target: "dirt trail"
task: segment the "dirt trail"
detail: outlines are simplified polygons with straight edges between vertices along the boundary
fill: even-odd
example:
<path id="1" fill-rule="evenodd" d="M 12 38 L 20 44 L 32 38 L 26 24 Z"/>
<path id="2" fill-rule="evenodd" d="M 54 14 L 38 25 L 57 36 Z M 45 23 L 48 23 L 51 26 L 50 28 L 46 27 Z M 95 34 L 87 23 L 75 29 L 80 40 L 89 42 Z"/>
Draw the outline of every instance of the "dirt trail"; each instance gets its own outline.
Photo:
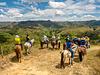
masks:
<path id="1" fill-rule="evenodd" d="M 29 56 L 23 56 L 22 61 L 22 63 L 19 63 L 15 61 L 9 61 L 9 59 L 8 60 L 8 61 L 10 65 L 7 66 L 1 69 L 0 70 L 0 75 L 67 75 L 65 74 L 70 75 L 89 75 L 91 67 L 89 66 L 84 65 L 84 64 L 79 62 L 77 57 L 75 57 L 75 59 L 74 63 L 72 67 L 66 66 L 66 68 L 65 69 L 61 69 L 59 68 L 60 56 L 60 51 L 58 50 L 49 50 L 51 49 L 47 50 L 49 49 L 38 50 L 38 48 L 32 48 L 33 51 L 32 52 Z M 100 48 L 99 46 L 93 46 L 92 48 L 88 49 L 88 51 L 95 50 L 99 50 Z M 7 56 L 7 58 L 13 59 L 14 58 L 14 54 Z"/>

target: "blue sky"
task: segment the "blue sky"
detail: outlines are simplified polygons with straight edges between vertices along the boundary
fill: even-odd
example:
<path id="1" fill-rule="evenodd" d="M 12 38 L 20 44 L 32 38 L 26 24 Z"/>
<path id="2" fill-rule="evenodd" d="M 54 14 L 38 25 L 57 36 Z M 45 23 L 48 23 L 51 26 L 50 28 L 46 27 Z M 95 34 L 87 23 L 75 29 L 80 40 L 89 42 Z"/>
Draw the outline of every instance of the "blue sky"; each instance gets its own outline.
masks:
<path id="1" fill-rule="evenodd" d="M 96 20 L 100 20 L 100 0 L 0 0 L 0 21 L 19 21 L 36 20 L 44 20 L 61 21 L 79 21 Z"/>

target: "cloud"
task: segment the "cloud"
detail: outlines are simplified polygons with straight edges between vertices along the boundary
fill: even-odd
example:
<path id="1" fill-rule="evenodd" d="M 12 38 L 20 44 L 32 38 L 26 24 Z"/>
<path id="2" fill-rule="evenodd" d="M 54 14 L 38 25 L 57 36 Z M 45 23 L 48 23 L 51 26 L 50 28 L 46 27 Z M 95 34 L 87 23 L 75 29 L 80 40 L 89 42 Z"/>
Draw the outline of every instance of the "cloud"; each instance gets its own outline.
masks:
<path id="1" fill-rule="evenodd" d="M 92 11 L 96 9 L 96 6 L 93 4 L 89 4 L 85 6 L 87 12 L 88 11 Z"/>
<path id="2" fill-rule="evenodd" d="M 65 3 L 63 2 L 57 2 L 49 1 L 49 5 L 53 8 L 62 8 L 66 7 Z"/>
<path id="3" fill-rule="evenodd" d="M 85 15 L 81 17 L 81 20 L 87 21 L 88 20 L 96 20 L 98 18 L 92 15 Z"/>
<path id="4" fill-rule="evenodd" d="M 89 3 L 95 3 L 97 1 L 95 0 L 89 0 Z"/>
<path id="5" fill-rule="evenodd" d="M 100 20 L 100 18 L 98 14 L 100 14 L 100 11 L 96 9 L 99 8 L 100 8 L 100 5 L 96 5 L 96 3 L 97 1 L 100 2 L 100 0 L 81 0 L 77 0 L 77 3 L 76 0 L 65 0 L 61 2 L 60 2 L 56 0 L 17 0 L 19 1 L 14 1 L 13 4 L 17 7 L 0 7 L 0 21 L 4 21 L 2 20 L 9 21 L 21 21 L 25 20 L 23 21 L 30 20 L 45 20 L 60 21 L 60 20 L 63 21 L 67 21 L 65 20 L 72 21 L 77 21 L 81 20 L 79 21 L 88 20 Z M 46 6 L 46 8 L 42 9 L 40 9 L 40 7 L 42 4 L 42 2 L 47 2 L 45 3 L 49 2 L 48 3 Z M 40 6 L 39 7 L 38 2 L 40 2 Z M 4 5 L 6 4 L 2 4 L 0 5 Z M 97 14 L 96 15 L 96 16 L 93 15 Z M 45 5 L 44 3 L 43 5 Z"/>
<path id="6" fill-rule="evenodd" d="M 12 8 L 8 10 L 6 15 L 10 17 L 22 17 L 24 15 L 22 14 L 21 14 L 19 10 L 16 8 Z"/>
<path id="7" fill-rule="evenodd" d="M 0 2 L 0 6 L 6 6 L 7 5 L 6 2 Z"/>

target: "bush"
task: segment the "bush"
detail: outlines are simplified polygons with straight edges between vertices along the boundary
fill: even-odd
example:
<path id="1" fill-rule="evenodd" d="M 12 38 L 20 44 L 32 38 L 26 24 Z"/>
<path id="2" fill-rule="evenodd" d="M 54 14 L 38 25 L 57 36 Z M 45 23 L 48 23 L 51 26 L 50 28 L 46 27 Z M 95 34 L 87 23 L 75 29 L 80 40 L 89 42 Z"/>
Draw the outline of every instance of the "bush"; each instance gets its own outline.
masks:
<path id="1" fill-rule="evenodd" d="M 11 36 L 9 33 L 0 33 L 0 43 L 8 42 Z"/>

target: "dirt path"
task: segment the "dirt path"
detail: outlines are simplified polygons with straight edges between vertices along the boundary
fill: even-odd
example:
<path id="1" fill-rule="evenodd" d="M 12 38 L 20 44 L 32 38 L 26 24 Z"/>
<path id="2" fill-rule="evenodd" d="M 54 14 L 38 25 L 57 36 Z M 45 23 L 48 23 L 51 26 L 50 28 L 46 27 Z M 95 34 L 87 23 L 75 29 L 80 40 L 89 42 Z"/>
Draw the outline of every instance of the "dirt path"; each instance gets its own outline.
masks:
<path id="1" fill-rule="evenodd" d="M 79 62 L 77 57 L 75 57 L 75 59 L 74 63 L 72 67 L 66 66 L 66 68 L 65 69 L 61 69 L 59 68 L 60 56 L 60 51 L 58 50 L 47 50 L 49 49 L 38 50 L 37 48 L 33 48 L 33 53 L 32 51 L 31 55 L 27 56 L 23 56 L 22 63 L 19 63 L 15 61 L 9 61 L 9 60 L 8 58 L 9 65 L 4 67 L 5 68 L 0 69 L 0 75 L 67 75 L 65 74 L 70 75 L 89 75 L 91 67 L 89 66 L 84 65 L 84 64 Z M 88 49 L 88 51 L 95 50 L 99 50 L 100 48 L 99 46 L 93 46 L 92 48 Z M 14 54 L 10 55 L 6 57 L 12 59 L 14 56 Z"/>

